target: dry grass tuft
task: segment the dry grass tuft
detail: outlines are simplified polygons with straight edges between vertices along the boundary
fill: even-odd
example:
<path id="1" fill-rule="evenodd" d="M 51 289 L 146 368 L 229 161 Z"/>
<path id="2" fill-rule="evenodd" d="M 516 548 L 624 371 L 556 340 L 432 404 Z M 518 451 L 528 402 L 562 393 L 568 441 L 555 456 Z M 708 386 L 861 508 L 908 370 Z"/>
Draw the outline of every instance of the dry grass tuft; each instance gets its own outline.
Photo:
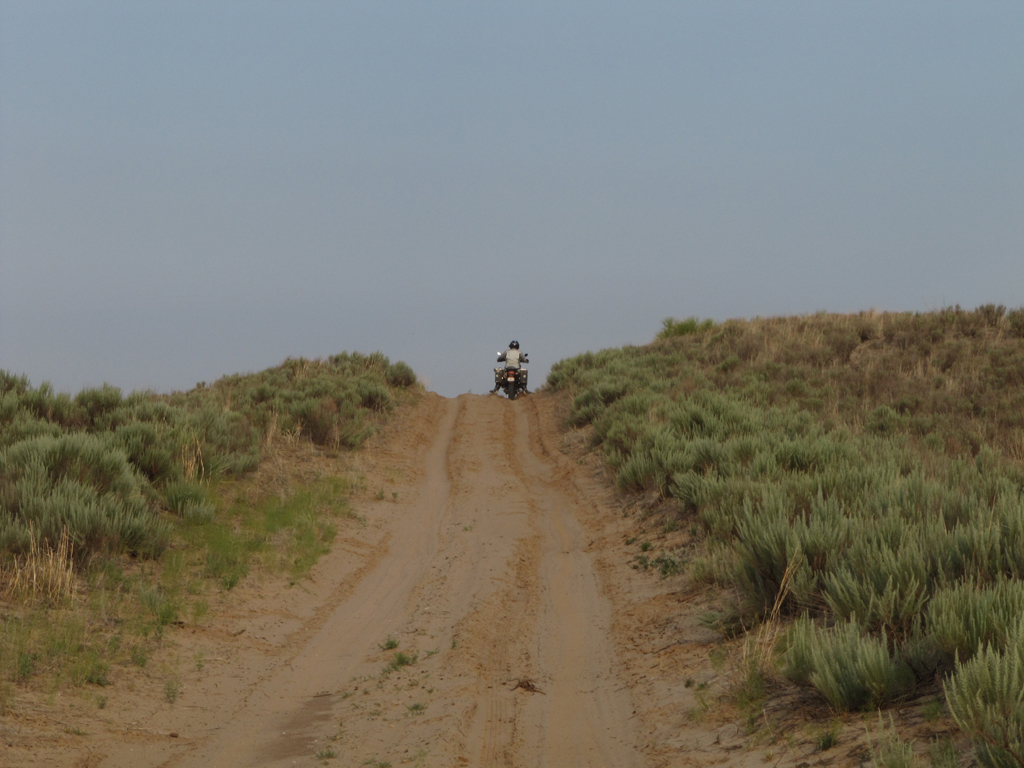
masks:
<path id="1" fill-rule="evenodd" d="M 196 480 L 202 481 L 205 478 L 206 470 L 202 452 L 202 447 L 197 436 L 193 435 L 191 441 L 187 442 L 182 449 L 182 462 L 184 478 L 189 481 Z"/>
<path id="2" fill-rule="evenodd" d="M 761 624 L 756 634 L 748 636 L 743 648 L 743 662 L 746 669 L 768 680 L 776 675 L 774 661 L 775 651 L 782 628 L 781 617 L 781 610 L 790 592 L 792 580 L 803 559 L 799 548 L 794 554 L 784 572 L 771 612 Z"/>
<path id="3" fill-rule="evenodd" d="M 40 546 L 38 538 L 33 534 L 29 552 L 23 557 L 16 558 L 12 566 L 3 571 L 3 593 L 5 598 L 28 603 L 44 602 L 56 604 L 69 600 L 75 594 L 75 586 L 73 566 L 73 547 L 65 527 L 56 548 Z"/>

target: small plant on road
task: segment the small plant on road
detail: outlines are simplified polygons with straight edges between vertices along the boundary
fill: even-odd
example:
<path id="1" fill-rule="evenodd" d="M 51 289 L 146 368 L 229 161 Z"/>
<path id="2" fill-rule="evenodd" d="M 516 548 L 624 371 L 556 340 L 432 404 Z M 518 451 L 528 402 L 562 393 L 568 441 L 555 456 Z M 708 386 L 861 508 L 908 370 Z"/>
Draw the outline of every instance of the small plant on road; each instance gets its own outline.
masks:
<path id="1" fill-rule="evenodd" d="M 382 650 L 391 650 L 397 648 L 399 644 L 399 641 L 391 635 L 389 634 L 383 643 L 380 643 L 379 646 Z"/>
<path id="2" fill-rule="evenodd" d="M 815 742 L 817 749 L 821 752 L 826 751 L 836 746 L 839 742 L 839 730 L 840 724 L 837 722 L 833 722 L 828 729 L 820 731 L 815 738 Z"/>
<path id="3" fill-rule="evenodd" d="M 382 670 L 381 674 L 386 677 L 387 675 L 404 667 L 414 665 L 418 660 L 418 654 L 414 654 L 410 655 L 403 652 L 398 652 L 386 666 Z"/>
<path id="4" fill-rule="evenodd" d="M 418 659 L 418 654 L 412 654 L 411 656 L 402 652 L 398 652 L 394 657 L 391 663 L 394 669 L 398 669 L 405 666 L 409 666 L 415 664 Z"/>
<path id="5" fill-rule="evenodd" d="M 914 764 L 913 741 L 905 742 L 900 737 L 890 714 L 888 726 L 887 728 L 882 718 L 881 712 L 879 712 L 879 731 L 881 743 L 877 748 L 871 745 L 872 763 L 876 768 L 913 768 Z"/>
<path id="6" fill-rule="evenodd" d="M 174 704 L 180 695 L 180 683 L 176 678 L 172 678 L 165 681 L 164 688 L 164 698 L 167 703 Z"/>

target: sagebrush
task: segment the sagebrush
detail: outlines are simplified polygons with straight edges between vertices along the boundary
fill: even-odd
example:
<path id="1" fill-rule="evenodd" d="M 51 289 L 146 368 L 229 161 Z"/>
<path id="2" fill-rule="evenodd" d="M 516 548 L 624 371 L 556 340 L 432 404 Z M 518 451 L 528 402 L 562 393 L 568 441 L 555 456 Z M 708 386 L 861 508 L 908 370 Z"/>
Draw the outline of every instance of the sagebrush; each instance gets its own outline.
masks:
<path id="1" fill-rule="evenodd" d="M 667 320 L 653 344 L 584 354 L 554 365 L 547 384 L 571 395 L 570 425 L 588 426 L 623 490 L 658 494 L 703 531 L 707 557 L 696 560 L 692 572 L 732 589 L 738 600 L 740 626 L 757 626 L 784 592 L 781 614 L 803 618 L 793 625 L 782 671 L 795 682 L 813 687 L 837 709 L 871 709 L 914 696 L 919 685 L 943 675 L 952 712 L 979 744 L 979 759 L 995 766 L 1024 741 L 1024 704 L 992 686 L 1016 672 L 1016 619 L 1020 614 L 1024 576 L 1024 310 L 987 305 L 972 311 L 954 307 L 927 313 L 874 313 L 708 322 Z"/>

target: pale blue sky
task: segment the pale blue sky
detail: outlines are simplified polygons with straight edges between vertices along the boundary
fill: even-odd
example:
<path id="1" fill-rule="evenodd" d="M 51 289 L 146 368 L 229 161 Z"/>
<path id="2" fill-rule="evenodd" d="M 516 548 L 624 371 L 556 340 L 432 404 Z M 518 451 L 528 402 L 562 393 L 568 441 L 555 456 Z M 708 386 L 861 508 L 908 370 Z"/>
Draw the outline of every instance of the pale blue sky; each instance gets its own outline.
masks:
<path id="1" fill-rule="evenodd" d="M 865 309 L 926 310 L 954 303 L 1024 305 L 1024 2 L 679 2 L 675 3 L 11 2 L 0 0 L 0 366 L 69 392 L 106 381 L 125 388 L 181 389 L 228 373 L 263 369 L 288 357 L 377 350 L 406 361 L 436 390 L 447 395 L 490 387 L 494 353 L 515 336 L 531 354 L 535 385 L 555 360 L 583 351 L 651 340 L 665 316 L 735 317 Z"/>

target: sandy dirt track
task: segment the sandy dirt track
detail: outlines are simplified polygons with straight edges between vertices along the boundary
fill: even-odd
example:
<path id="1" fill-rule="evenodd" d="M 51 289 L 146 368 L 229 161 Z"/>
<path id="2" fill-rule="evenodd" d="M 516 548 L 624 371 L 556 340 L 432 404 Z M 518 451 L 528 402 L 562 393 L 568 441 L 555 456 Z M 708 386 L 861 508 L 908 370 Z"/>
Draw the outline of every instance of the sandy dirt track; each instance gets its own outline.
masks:
<path id="1" fill-rule="evenodd" d="M 336 754 L 340 765 L 414 762 L 426 765 L 523 766 L 631 766 L 645 764 L 636 750 L 632 700 L 612 645 L 612 615 L 589 554 L 579 516 L 588 503 L 565 477 L 568 460 L 557 462 L 548 444 L 557 433 L 544 434 L 539 397 L 524 397 L 513 403 L 502 398 L 466 395 L 450 401 L 429 394 L 405 424 L 398 425 L 377 461 L 377 474 L 392 475 L 388 499 L 375 504 L 387 511 L 379 556 L 350 578 L 340 580 L 335 591 L 275 655 L 293 656 L 223 701 L 193 702 L 192 740 L 184 738 L 187 723 L 178 724 L 182 737 L 115 745 L 98 763 L 105 766 L 284 766 L 320 764 L 315 755 Z M 399 651 L 417 662 L 384 673 Z M 389 635 L 399 641 L 397 649 L 381 649 Z M 344 547 L 327 558 L 344 559 Z"/>
<path id="2" fill-rule="evenodd" d="M 726 691 L 728 675 L 708 661 L 722 640 L 697 623 L 707 592 L 687 589 L 686 582 L 628 568 L 633 551 L 623 543 L 635 529 L 623 501 L 612 493 L 598 456 L 573 448 L 583 437 L 559 432 L 561 400 L 544 392 L 510 402 L 503 397 L 465 395 L 449 400 L 429 393 L 404 411 L 363 451 L 343 461 L 366 478 L 365 490 L 354 503 L 363 523 L 345 527 L 308 581 L 296 586 L 257 579 L 225 594 L 207 621 L 173 630 L 160 657 L 132 678 L 117 681 L 103 710 L 71 695 L 1 722 L 8 748 L 0 752 L 0 765 L 124 768 L 183 768 L 309 766 L 601 766 L 796 765 L 800 749 L 783 755 L 748 744 L 733 711 L 712 705 Z M 180 669 L 181 694 L 174 702 L 161 697 L 161 669 Z"/>

